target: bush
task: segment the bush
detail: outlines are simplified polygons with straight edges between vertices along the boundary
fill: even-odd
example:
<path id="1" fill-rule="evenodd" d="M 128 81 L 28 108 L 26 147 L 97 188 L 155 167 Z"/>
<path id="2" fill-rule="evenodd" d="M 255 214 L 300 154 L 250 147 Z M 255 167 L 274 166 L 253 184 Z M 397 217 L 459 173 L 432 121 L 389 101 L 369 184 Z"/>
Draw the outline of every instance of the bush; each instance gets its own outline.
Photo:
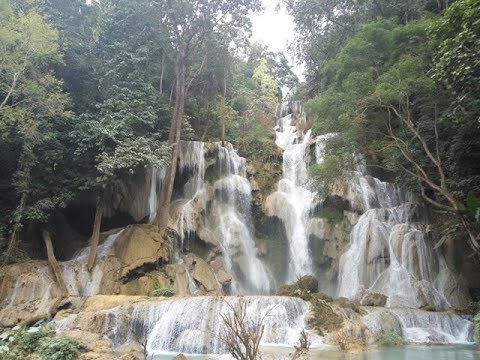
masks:
<path id="1" fill-rule="evenodd" d="M 38 353 L 41 357 L 42 360 L 71 360 L 75 359 L 79 356 L 80 352 L 76 345 L 70 339 L 63 337 L 55 337 L 51 338 L 47 337 L 40 340 L 40 344 L 38 349 Z"/>
<path id="2" fill-rule="evenodd" d="M 382 332 L 379 334 L 378 341 L 381 344 L 385 346 L 399 346 L 403 345 L 403 340 L 401 336 L 402 335 L 400 335 L 394 331 L 390 331 L 388 332 Z"/>
<path id="3" fill-rule="evenodd" d="M 277 295 L 284 296 L 300 297 L 304 300 L 310 300 L 312 295 L 310 295 L 318 290 L 318 281 L 314 276 L 306 275 L 298 278 L 297 277 L 297 281 L 291 284 L 286 284 L 279 287 L 277 291 Z"/>
<path id="4" fill-rule="evenodd" d="M 480 342 L 480 312 L 476 314 L 474 318 L 474 334 L 476 343 L 479 344 Z"/>
<path id="5" fill-rule="evenodd" d="M 175 295 L 176 294 L 176 290 L 173 288 L 157 288 L 152 292 L 153 296 L 158 297 L 170 297 Z"/>
<path id="6" fill-rule="evenodd" d="M 30 352 L 34 352 L 37 348 L 39 345 L 40 340 L 48 336 L 44 331 L 40 330 L 39 331 L 31 332 L 22 332 L 18 340 L 18 344 L 19 348 L 25 351 Z"/>

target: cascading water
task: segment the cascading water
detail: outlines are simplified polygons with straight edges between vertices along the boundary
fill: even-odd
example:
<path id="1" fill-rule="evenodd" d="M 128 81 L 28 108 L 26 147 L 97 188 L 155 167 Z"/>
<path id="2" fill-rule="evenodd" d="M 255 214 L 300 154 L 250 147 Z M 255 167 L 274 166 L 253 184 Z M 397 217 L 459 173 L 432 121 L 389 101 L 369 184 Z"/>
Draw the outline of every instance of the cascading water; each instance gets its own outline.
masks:
<path id="1" fill-rule="evenodd" d="M 149 197 L 148 201 L 149 209 L 149 223 L 152 223 L 154 220 L 156 215 L 158 203 L 158 193 L 161 188 L 165 175 L 165 169 L 163 168 L 158 169 L 153 167 L 151 177 L 151 185 Z"/>
<path id="2" fill-rule="evenodd" d="M 290 259 L 287 280 L 291 281 L 300 276 L 314 273 L 313 263 L 308 244 L 308 227 L 310 211 L 314 203 L 315 194 L 307 188 L 307 169 L 311 129 L 304 134 L 291 122 L 295 121 L 294 114 L 298 114 L 304 121 L 304 114 L 301 108 L 293 109 L 292 113 L 282 109 L 282 116 L 279 120 L 275 129 L 277 137 L 276 144 L 284 150 L 283 157 L 283 178 L 279 181 L 277 191 L 267 199 L 267 211 L 269 216 L 276 216 L 282 220 L 285 226 L 289 247 L 289 255 Z"/>
<path id="3" fill-rule="evenodd" d="M 433 240 L 428 232 L 428 225 L 424 222 L 422 210 L 411 194 L 403 191 L 398 187 L 354 170 L 348 182 L 348 197 L 353 206 L 362 209 L 363 213 L 351 231 L 349 248 L 340 258 L 339 283 L 338 296 L 353 298 L 360 298 L 365 291 L 387 295 L 387 307 L 398 307 L 416 308 L 427 305 L 437 310 L 446 309 L 450 304 L 444 291 L 446 282 L 453 282 L 454 276 L 447 268 L 441 254 L 433 248 Z"/>
<path id="4" fill-rule="evenodd" d="M 469 343 L 473 343 L 473 325 L 469 318 L 455 314 L 442 312 L 429 312 L 421 310 L 411 309 L 394 309 L 368 308 L 368 314 L 363 318 L 363 322 L 373 333 L 387 332 L 392 331 L 392 326 L 398 328 L 398 332 L 402 335 L 403 341 L 411 343 Z"/>
<path id="5" fill-rule="evenodd" d="M 433 248 L 422 211 L 412 195 L 391 184 L 383 182 L 366 174 L 365 161 L 359 161 L 356 171 L 352 171 L 342 196 L 350 203 L 352 224 L 349 247 L 341 256 L 337 291 L 339 296 L 361 298 L 366 292 L 386 295 L 388 308 L 366 308 L 367 314 L 361 321 L 374 333 L 391 330 L 388 326 L 396 328 L 407 342 L 468 343 L 472 338 L 472 325 L 470 319 L 447 313 L 436 313 L 415 309 L 421 306 L 443 309 L 449 306 L 450 284 L 456 281 L 438 251 Z M 211 263 L 221 260 L 225 269 L 232 277 L 231 290 L 233 294 L 269 294 L 275 287 L 268 269 L 257 256 L 251 214 L 252 191 L 246 175 L 245 159 L 239 157 L 230 143 L 208 145 L 198 142 L 182 142 L 179 155 L 179 186 L 172 205 L 175 215 L 172 225 L 177 232 L 180 244 L 173 259 L 187 268 L 188 284 L 192 295 L 198 291 L 194 278 L 188 272 L 186 251 L 190 251 L 188 242 L 208 234 L 210 247 L 219 246 L 204 258 Z M 265 314 L 265 333 L 261 344 L 291 347 L 297 343 L 300 331 L 307 326 L 305 319 L 310 305 L 299 298 L 269 296 L 221 297 L 198 296 L 159 301 L 145 301 L 102 311 L 95 315 L 96 321 L 103 321 L 102 332 L 110 338 L 116 349 L 129 342 L 143 343 L 146 339 L 148 354 L 182 353 L 193 354 L 225 354 L 226 350 L 219 337 L 226 332 L 222 316 L 228 313 L 241 301 L 247 302 L 247 323 L 257 323 Z M 317 273 L 309 247 L 313 210 L 317 204 L 314 193 L 307 188 L 307 168 L 310 162 L 311 130 L 303 131 L 306 116 L 298 102 L 284 107 L 276 128 L 277 143 L 283 150 L 283 177 L 279 182 L 277 191 L 269 196 L 266 202 L 267 214 L 281 219 L 285 226 L 289 249 L 288 280 L 294 280 L 297 276 Z M 150 198 L 150 219 L 154 217 L 162 172 L 153 171 Z M 317 163 L 323 162 L 325 143 L 335 134 L 327 134 L 316 138 L 315 156 Z M 98 292 L 98 281 L 92 281 L 88 288 L 75 285 L 69 280 L 72 293 L 91 294 Z M 74 329 L 78 315 L 72 315 L 57 323 L 57 330 Z M 312 347 L 321 347 L 322 339 L 311 332 Z M 100 258 L 108 253 L 108 243 L 116 240 L 109 237 L 105 242 L 105 250 L 99 250 Z"/>
<path id="6" fill-rule="evenodd" d="M 273 283 L 267 269 L 261 261 L 257 258 L 255 244 L 252 234 L 251 205 L 252 198 L 250 184 L 246 177 L 245 159 L 239 157 L 229 142 L 224 145 L 216 144 L 218 152 L 218 159 L 220 166 L 220 179 L 215 182 L 213 186 L 215 196 L 207 220 L 207 225 L 221 242 L 223 257 L 227 272 L 233 275 L 234 280 L 232 284 L 233 293 L 252 294 L 269 294 L 273 289 Z"/>
<path id="7" fill-rule="evenodd" d="M 245 322 L 248 327 L 263 323 L 265 327 L 261 345 L 283 346 L 292 348 L 298 341 L 300 333 L 306 326 L 304 320 L 309 305 L 299 298 L 279 297 L 248 296 L 244 297 L 196 297 L 159 301 L 146 302 L 104 311 L 104 316 L 97 316 L 97 321 L 104 321 L 102 328 L 110 330 L 105 333 L 112 341 L 115 349 L 129 342 L 141 342 L 147 339 L 147 349 L 149 354 L 173 353 L 200 354 L 223 354 L 227 352 L 221 337 L 226 334 L 226 328 L 221 315 L 232 315 L 232 309 L 238 309 L 239 302 L 244 302 L 246 311 Z M 57 323 L 57 330 L 74 327 L 76 314 Z M 310 333 L 310 339 L 313 347 L 320 347 L 322 343 L 321 338 L 314 333 Z"/>
<path id="8" fill-rule="evenodd" d="M 100 293 L 103 274 L 101 266 L 103 258 L 109 255 L 115 242 L 122 232 L 122 231 L 109 235 L 97 249 L 97 260 L 92 272 L 89 272 L 87 268 L 88 258 L 90 251 L 90 247 L 85 247 L 71 260 L 60 263 L 63 271 L 65 281 L 70 295 L 77 296 L 92 296 Z"/>
<path id="9" fill-rule="evenodd" d="M 190 236 L 201 229 L 206 232 L 218 242 L 222 252 L 222 261 L 227 272 L 232 275 L 231 292 L 235 294 L 269 294 L 273 289 L 273 280 L 264 264 L 257 258 L 251 218 L 251 188 L 246 176 L 245 160 L 237 154 L 230 143 L 215 143 L 213 152 L 217 154 L 218 172 L 216 181 L 211 184 L 205 182 L 205 144 L 201 142 L 182 142 L 180 147 L 178 167 L 179 177 L 184 179 L 184 183 L 176 201 L 172 206 L 176 209 L 176 218 L 173 225 L 180 239 L 180 251 L 188 250 L 188 240 Z M 181 253 L 177 252 L 176 261 L 182 264 Z M 213 191 L 213 197 L 208 204 L 209 208 L 207 213 L 207 200 Z M 151 194 L 158 193 L 152 190 Z M 152 181 L 152 187 L 156 185 Z"/>

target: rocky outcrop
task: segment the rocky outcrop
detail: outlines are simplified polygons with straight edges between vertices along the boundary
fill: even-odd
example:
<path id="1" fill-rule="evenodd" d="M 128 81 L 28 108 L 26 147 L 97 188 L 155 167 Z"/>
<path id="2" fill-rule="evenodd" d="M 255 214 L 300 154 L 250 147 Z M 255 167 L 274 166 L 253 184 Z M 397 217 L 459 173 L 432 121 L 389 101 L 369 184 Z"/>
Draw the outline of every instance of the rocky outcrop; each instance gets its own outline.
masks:
<path id="1" fill-rule="evenodd" d="M 193 272 L 192 275 L 194 280 L 205 293 L 218 295 L 222 294 L 222 290 L 220 285 L 216 278 L 212 268 L 208 265 L 206 261 L 201 258 L 197 257 L 192 257 L 188 260 L 193 268 Z"/>
<path id="2" fill-rule="evenodd" d="M 2 268 L 2 276 L 0 279 L 0 326 L 5 327 L 9 327 L 21 322 L 30 322 L 30 319 L 44 318 L 48 318 L 55 309 L 51 308 L 61 299 L 61 292 L 56 282 L 54 274 L 46 261 L 30 261 L 25 263 L 10 265 Z"/>
<path id="3" fill-rule="evenodd" d="M 127 228 L 115 244 L 114 249 L 114 254 L 120 260 L 123 265 L 121 273 L 121 278 L 133 277 L 135 270 L 158 264 L 167 263 L 170 258 L 170 252 L 167 245 L 158 232 L 156 226 L 152 225 L 135 225 Z"/>
<path id="4" fill-rule="evenodd" d="M 360 305 L 365 306 L 377 306 L 382 307 L 386 305 L 387 300 L 387 296 L 383 294 L 375 293 L 371 293 L 369 292 L 364 295 L 360 301 Z"/>
<path id="5" fill-rule="evenodd" d="M 106 207 L 104 215 L 106 217 L 110 217 L 117 213 L 125 213 L 130 215 L 134 221 L 140 221 L 149 215 L 149 199 L 151 183 L 151 169 L 145 169 L 142 171 L 138 171 L 126 181 L 121 179 L 116 179 L 112 185 L 112 189 L 105 201 Z"/>

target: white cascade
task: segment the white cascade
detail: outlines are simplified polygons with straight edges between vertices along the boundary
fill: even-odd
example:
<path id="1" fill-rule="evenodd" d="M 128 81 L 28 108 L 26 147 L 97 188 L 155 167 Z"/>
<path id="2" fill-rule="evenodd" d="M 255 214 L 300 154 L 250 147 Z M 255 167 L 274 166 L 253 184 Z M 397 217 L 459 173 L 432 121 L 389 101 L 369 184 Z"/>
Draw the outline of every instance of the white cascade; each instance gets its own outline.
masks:
<path id="1" fill-rule="evenodd" d="M 398 329 L 404 341 L 410 343 L 426 343 L 449 344 L 453 343 L 462 344 L 473 343 L 473 324 L 470 319 L 456 314 L 443 312 L 431 312 L 415 309 L 402 309 L 398 308 L 392 309 L 372 308 L 368 308 L 368 314 L 363 318 L 363 322 L 372 332 L 377 334 L 383 331 L 391 331 L 392 325 Z"/>
<path id="2" fill-rule="evenodd" d="M 177 195 L 178 200 L 171 204 L 175 211 L 175 221 L 173 225 L 180 239 L 179 247 L 181 251 L 189 249 L 190 235 L 201 230 L 219 244 L 225 269 L 233 278 L 231 288 L 233 294 L 269 294 L 273 289 L 273 281 L 267 269 L 257 256 L 255 243 L 253 236 L 251 213 L 251 187 L 246 175 L 245 159 L 238 155 L 231 144 L 227 142 L 214 144 L 214 153 L 218 154 L 217 160 L 219 173 L 218 178 L 213 184 L 205 183 L 205 144 L 201 142 L 181 142 L 179 154 L 178 169 L 178 174 L 185 182 Z M 180 252 L 176 252 L 176 262 L 183 263 Z M 157 192 L 151 190 L 151 194 L 157 197 Z M 210 208 L 206 211 L 208 201 Z M 152 181 L 152 189 L 155 185 Z"/>
<path id="3" fill-rule="evenodd" d="M 183 187 L 181 204 L 177 213 L 177 218 L 174 227 L 180 237 L 180 248 L 188 247 L 185 241 L 189 239 L 190 235 L 198 229 L 196 218 L 199 208 L 205 208 L 205 181 L 204 183 L 205 169 L 204 142 L 182 142 L 180 147 L 178 164 L 179 170 L 179 176 L 188 176 L 188 180 Z"/>
<path id="4" fill-rule="evenodd" d="M 164 180 L 165 174 L 165 168 L 152 168 L 151 180 L 151 184 L 148 202 L 149 208 L 149 223 L 152 223 L 154 220 L 156 215 L 158 204 L 158 194 Z"/>
<path id="5" fill-rule="evenodd" d="M 269 294 L 273 289 L 273 280 L 267 269 L 257 256 L 252 226 L 251 211 L 251 187 L 246 175 L 245 159 L 238 156 L 231 144 L 227 143 L 223 146 L 217 142 L 218 158 L 220 169 L 220 178 L 213 185 L 214 197 L 206 223 L 208 228 L 220 242 L 226 271 L 233 276 L 232 292 L 239 294 Z"/>
<path id="6" fill-rule="evenodd" d="M 88 258 L 90 251 L 90 247 L 86 247 L 82 249 L 75 255 L 73 259 L 66 261 L 60 263 L 69 294 L 75 296 L 92 296 L 100 293 L 101 289 L 101 284 L 103 276 L 102 265 L 102 261 L 106 256 L 110 255 L 114 244 L 118 237 L 123 232 L 122 231 L 109 235 L 99 246 L 98 245 L 96 263 L 91 273 L 87 268 Z"/>
<path id="7" fill-rule="evenodd" d="M 387 295 L 387 307 L 396 307 L 417 308 L 425 306 L 440 310 L 450 307 L 446 287 L 457 282 L 454 275 L 450 272 L 440 252 L 434 249 L 434 242 L 429 233 L 428 225 L 423 218 L 423 211 L 411 193 L 403 191 L 397 186 L 389 183 L 383 182 L 360 171 L 352 171 L 347 185 L 348 189 L 346 196 L 355 210 L 362 212 L 350 235 L 350 245 L 347 251 L 340 257 L 338 296 L 354 299 L 360 299 L 365 291 Z M 364 171 L 365 167 L 360 165 L 359 169 Z"/>
<path id="8" fill-rule="evenodd" d="M 297 298 L 268 296 L 226 297 L 195 297 L 158 301 L 143 302 L 122 307 L 106 310 L 104 317 L 98 317 L 98 321 L 104 321 L 103 328 L 107 336 L 112 340 L 114 348 L 118 348 L 129 342 L 143 342 L 146 338 L 148 354 L 182 353 L 187 354 L 227 354 L 221 336 L 227 334 L 222 315 L 232 315 L 232 309 L 238 309 L 240 302 L 244 301 L 246 313 L 245 322 L 246 326 L 254 326 L 263 322 L 265 327 L 261 345 L 269 345 L 282 346 L 291 348 L 298 343 L 300 333 L 306 326 L 304 319 L 309 307 L 307 303 Z M 57 322 L 56 327 L 57 331 L 64 331 L 75 326 L 75 314 Z M 313 332 L 309 332 L 313 348 L 322 346 L 322 339 Z"/>
<path id="9" fill-rule="evenodd" d="M 299 276 L 314 273 L 313 263 L 309 248 L 308 229 L 310 218 L 310 211 L 314 203 L 315 195 L 307 187 L 307 181 L 308 175 L 307 171 L 311 130 L 309 130 L 304 134 L 295 126 L 300 121 L 305 121 L 303 110 L 297 103 L 294 103 L 292 113 L 285 114 L 289 111 L 282 110 L 282 117 L 278 120 L 276 128 L 276 144 L 284 150 L 283 157 L 283 178 L 279 181 L 277 191 L 269 196 L 267 200 L 267 212 L 269 216 L 276 216 L 282 220 L 284 224 L 288 241 L 290 258 L 287 281 L 293 281 Z"/>

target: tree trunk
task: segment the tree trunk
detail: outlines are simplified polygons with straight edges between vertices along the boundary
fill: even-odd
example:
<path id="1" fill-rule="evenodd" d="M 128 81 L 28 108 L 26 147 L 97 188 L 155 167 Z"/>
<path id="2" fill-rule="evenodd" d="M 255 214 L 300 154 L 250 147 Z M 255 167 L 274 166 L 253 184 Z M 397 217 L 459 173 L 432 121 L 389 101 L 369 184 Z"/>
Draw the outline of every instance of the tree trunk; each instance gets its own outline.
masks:
<path id="1" fill-rule="evenodd" d="M 159 86 L 159 93 L 162 94 L 163 92 L 163 85 L 164 67 L 164 62 L 165 56 L 163 52 L 162 52 L 161 69 L 160 81 Z"/>
<path id="2" fill-rule="evenodd" d="M 68 297 L 69 294 L 64 280 L 62 271 L 59 264 L 55 258 L 54 251 L 51 238 L 49 233 L 47 230 L 43 230 L 42 233 L 43 237 L 46 247 L 47 251 L 48 261 L 55 275 L 58 284 L 62 293 L 62 297 Z"/>
<path id="3" fill-rule="evenodd" d="M 173 191 L 174 181 L 175 180 L 181 133 L 183 118 L 186 93 L 186 47 L 179 46 L 177 53 L 177 57 L 175 67 L 176 80 L 175 93 L 175 108 L 171 123 L 169 138 L 169 144 L 173 145 L 170 162 L 167 168 L 165 179 L 161 191 L 158 203 L 157 212 L 155 222 L 159 228 L 160 233 L 163 234 L 168 225 L 169 217 L 169 207 Z"/>
<path id="4" fill-rule="evenodd" d="M 225 110 L 227 105 L 226 102 L 227 83 L 226 74 L 224 74 L 223 85 L 223 106 Z M 225 118 L 226 114 L 223 114 L 222 123 L 221 134 L 221 138 L 222 146 L 225 147 Z M 226 68 L 226 63 L 225 65 L 225 70 Z"/>
<path id="5" fill-rule="evenodd" d="M 90 247 L 90 251 L 89 255 L 87 268 L 90 273 L 95 265 L 95 263 L 97 252 L 98 245 L 100 237 L 101 219 L 102 219 L 104 204 L 103 197 L 98 197 L 97 203 L 94 222 L 91 239 Z"/>
<path id="6" fill-rule="evenodd" d="M 20 202 L 15 212 L 15 220 L 12 231 L 10 239 L 7 250 L 7 252 L 11 251 L 15 245 L 17 239 L 18 233 L 22 226 L 22 216 L 25 209 L 27 197 L 27 195 L 24 191 L 20 199 Z"/>

